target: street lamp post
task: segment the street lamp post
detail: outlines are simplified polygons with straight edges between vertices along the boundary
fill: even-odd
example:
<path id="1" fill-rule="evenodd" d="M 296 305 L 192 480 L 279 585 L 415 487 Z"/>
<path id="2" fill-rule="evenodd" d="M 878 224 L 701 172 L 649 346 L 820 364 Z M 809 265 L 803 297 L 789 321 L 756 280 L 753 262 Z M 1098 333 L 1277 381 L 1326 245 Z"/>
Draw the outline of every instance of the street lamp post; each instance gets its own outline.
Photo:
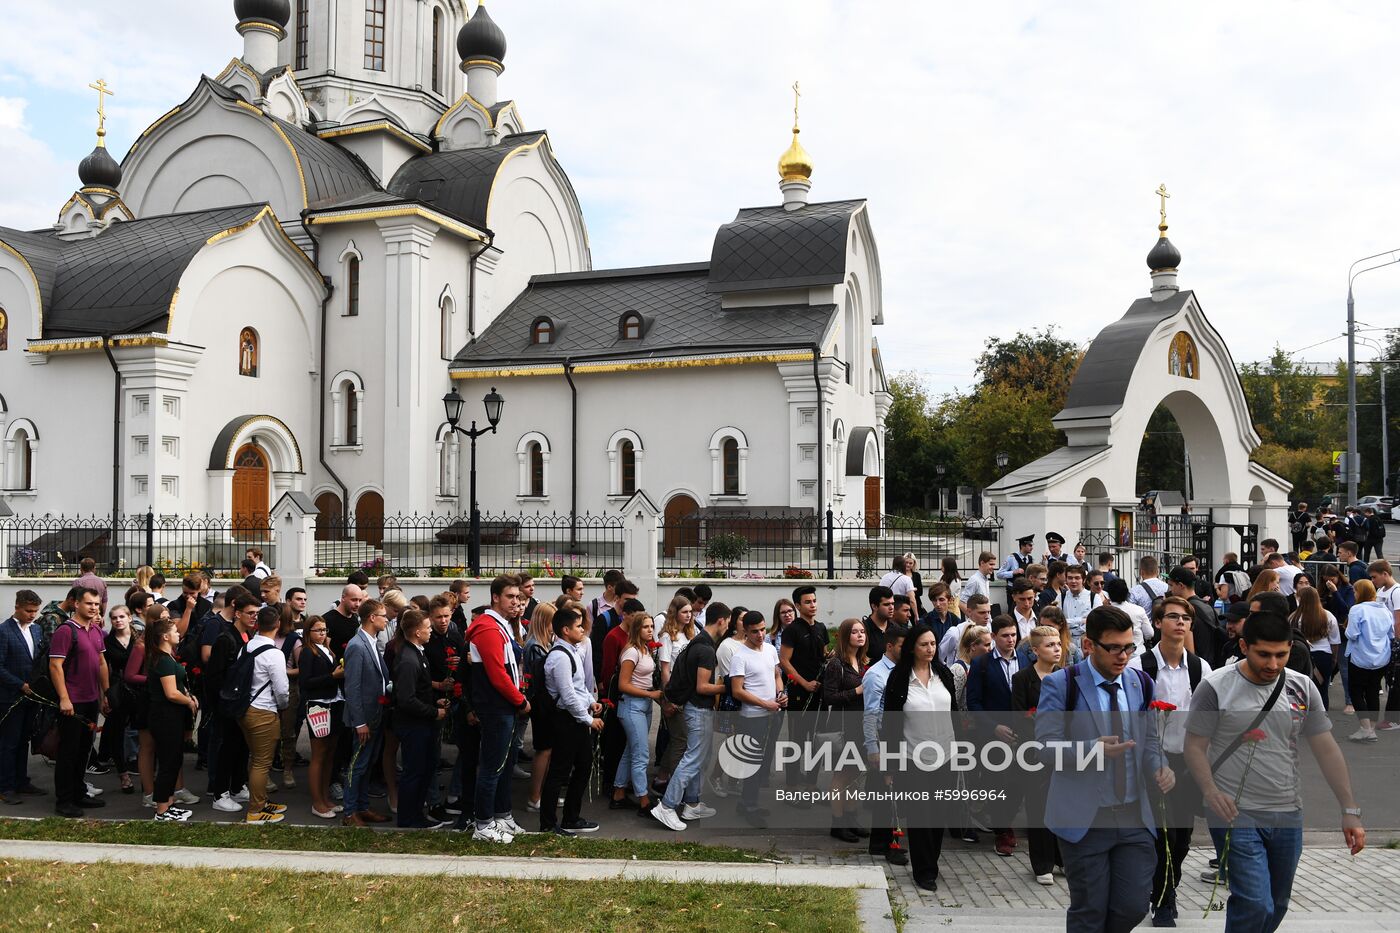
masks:
<path id="1" fill-rule="evenodd" d="M 1386 376 L 1385 367 L 1400 360 L 1384 358 L 1387 348 L 1377 341 L 1367 338 L 1359 337 L 1355 339 L 1380 352 L 1381 356 L 1371 362 L 1375 365 L 1379 388 L 1381 457 L 1382 465 L 1382 495 L 1389 496 L 1391 492 L 1391 482 L 1389 462 L 1388 427 L 1388 415 L 1386 389 Z"/>
<path id="2" fill-rule="evenodd" d="M 940 520 L 943 520 L 945 516 L 945 507 L 946 497 L 943 482 L 946 469 L 945 465 L 940 463 L 936 467 L 936 471 L 938 478 L 938 492 L 940 508 Z"/>
<path id="3" fill-rule="evenodd" d="M 488 427 L 478 429 L 476 420 L 472 420 L 470 429 L 459 426 L 465 402 L 454 386 L 443 399 L 448 424 L 453 432 L 469 437 L 471 443 L 469 496 L 470 500 L 470 526 L 469 561 L 471 574 L 475 577 L 480 576 L 480 559 L 481 537 L 480 515 L 477 498 L 476 439 L 488 433 L 495 433 L 502 414 L 504 400 L 493 387 L 483 400 Z"/>
<path id="4" fill-rule="evenodd" d="M 1001 471 L 1005 470 L 1009 462 L 1009 455 L 1003 451 L 998 451 L 995 456 L 995 463 L 998 470 Z"/>
<path id="5" fill-rule="evenodd" d="M 1349 270 L 1347 305 L 1347 352 L 1348 356 L 1347 445 L 1345 473 L 1347 489 L 1347 504 L 1354 503 L 1358 497 L 1359 471 L 1357 462 L 1358 446 L 1357 430 L 1356 341 L 1353 284 L 1359 275 L 1377 268 L 1400 262 L 1400 250 L 1393 250 L 1362 258 L 1353 263 Z M 1383 262 L 1356 271 L 1357 265 L 1383 258 Z"/>

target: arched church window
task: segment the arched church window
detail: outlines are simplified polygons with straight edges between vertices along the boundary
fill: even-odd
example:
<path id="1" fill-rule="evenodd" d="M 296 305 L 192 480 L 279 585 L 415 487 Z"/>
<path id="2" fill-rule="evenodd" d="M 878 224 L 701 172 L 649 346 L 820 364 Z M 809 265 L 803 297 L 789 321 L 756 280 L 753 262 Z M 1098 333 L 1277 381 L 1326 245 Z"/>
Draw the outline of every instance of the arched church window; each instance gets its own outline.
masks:
<path id="1" fill-rule="evenodd" d="M 259 357 L 259 340 L 257 332 L 252 327 L 246 327 L 241 330 L 239 341 L 239 372 L 241 376 L 258 377 Z"/>
<path id="2" fill-rule="evenodd" d="M 0 351 L 8 350 L 8 316 L 4 309 L 0 307 Z"/>
<path id="3" fill-rule="evenodd" d="M 739 445 L 737 439 L 730 437 L 724 440 L 722 447 L 723 490 L 724 495 L 735 496 L 740 495 L 740 468 Z"/>
<path id="4" fill-rule="evenodd" d="M 1184 331 L 1178 331 L 1172 339 L 1169 352 L 1169 374 L 1190 379 L 1200 379 L 1200 360 L 1198 348 L 1193 338 Z"/>
<path id="5" fill-rule="evenodd" d="M 10 491 L 28 491 L 34 488 L 34 473 L 33 469 L 34 449 L 34 436 L 24 427 L 16 427 L 6 444 L 8 481 L 4 484 Z"/>
<path id="6" fill-rule="evenodd" d="M 542 448 L 539 442 L 531 442 L 527 447 L 527 451 L 529 475 L 529 496 L 539 498 L 545 495 L 544 457 Z"/>
<path id="7" fill-rule="evenodd" d="M 620 485 L 619 490 L 621 494 L 630 496 L 636 492 L 636 452 L 633 443 L 629 440 L 622 440 L 619 446 Z"/>
<path id="8" fill-rule="evenodd" d="M 360 258 L 351 255 L 347 262 L 347 295 L 346 316 L 358 316 L 360 307 Z"/>
<path id="9" fill-rule="evenodd" d="M 386 0 L 366 0 L 364 56 L 366 70 L 385 71 L 386 17 Z"/>
<path id="10" fill-rule="evenodd" d="M 553 343 L 555 328 L 553 322 L 548 318 L 542 317 L 535 320 L 532 325 L 531 338 L 531 343 L 535 345 L 547 345 Z"/>
<path id="11" fill-rule="evenodd" d="M 620 337 L 624 340 L 640 340 L 642 336 L 643 324 L 641 317 L 634 313 L 628 313 L 623 316 L 620 326 Z"/>
<path id="12" fill-rule="evenodd" d="M 454 312 L 454 302 L 450 296 L 443 296 L 440 307 L 440 356 L 442 360 L 451 361 L 454 356 L 454 350 L 452 330 L 452 320 Z"/>
<path id="13" fill-rule="evenodd" d="M 309 50 L 309 0 L 297 0 L 295 23 L 295 70 L 304 70 L 308 68 Z"/>
<path id="14" fill-rule="evenodd" d="M 345 418 L 344 443 L 348 446 L 356 446 L 360 444 L 360 395 L 353 384 L 347 381 L 343 383 L 341 388 L 345 401 Z"/>
<path id="15" fill-rule="evenodd" d="M 442 42 L 443 14 L 441 8 L 435 8 L 433 12 L 432 31 L 431 86 L 434 93 L 442 93 L 442 70 L 441 66 L 442 52 Z"/>

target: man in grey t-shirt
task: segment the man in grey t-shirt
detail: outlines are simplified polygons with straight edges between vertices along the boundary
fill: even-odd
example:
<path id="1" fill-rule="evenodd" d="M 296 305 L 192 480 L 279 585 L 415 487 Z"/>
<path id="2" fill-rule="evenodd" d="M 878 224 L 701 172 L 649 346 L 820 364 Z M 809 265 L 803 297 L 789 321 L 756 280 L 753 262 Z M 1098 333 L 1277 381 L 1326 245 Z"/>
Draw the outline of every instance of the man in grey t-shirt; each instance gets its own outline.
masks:
<path id="1" fill-rule="evenodd" d="M 1306 738 L 1327 782 L 1343 809 L 1342 830 L 1353 856 L 1364 848 L 1365 836 L 1342 754 L 1331 734 L 1331 723 L 1323 709 L 1320 693 L 1310 678 L 1285 668 L 1292 649 L 1292 628 L 1286 617 L 1259 611 L 1245 619 L 1241 648 L 1245 658 L 1210 674 L 1193 693 L 1186 723 L 1185 759 L 1211 812 L 1207 814 L 1218 853 L 1229 836 L 1229 850 L 1221 866 L 1231 891 L 1226 911 L 1226 930 L 1276 930 L 1286 913 L 1302 844 L 1301 794 L 1297 750 L 1298 738 Z"/>

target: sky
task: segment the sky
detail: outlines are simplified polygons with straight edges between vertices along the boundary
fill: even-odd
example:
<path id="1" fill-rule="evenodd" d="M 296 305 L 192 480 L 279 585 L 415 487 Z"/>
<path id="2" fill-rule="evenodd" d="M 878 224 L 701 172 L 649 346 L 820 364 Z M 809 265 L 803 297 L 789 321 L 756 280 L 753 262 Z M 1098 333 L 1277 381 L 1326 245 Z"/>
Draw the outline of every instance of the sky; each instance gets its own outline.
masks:
<path id="1" fill-rule="evenodd" d="M 815 160 L 813 200 L 866 198 L 883 268 L 885 323 L 877 332 L 888 373 L 915 372 L 935 394 L 970 387 L 978 354 L 989 338 L 1053 325 L 1060 336 L 1085 344 L 1150 288 L 1145 258 L 1157 235 L 1159 183 L 1167 185 L 1170 236 L 1183 255 L 1179 284 L 1194 290 L 1239 363 L 1267 357 L 1277 344 L 1300 360 L 1330 361 L 1344 355 L 1346 278 L 1354 260 L 1400 247 L 1396 205 L 1400 200 L 1400 72 L 1394 66 L 1400 3 L 1182 2 L 1156 8 L 1115 2 L 1000 2 L 767 0 L 715 5 L 621 0 L 493 0 L 490 10 L 510 41 L 500 94 L 515 99 L 529 129 L 545 128 L 583 203 L 596 268 L 705 260 L 716 229 L 742 207 L 778 203 L 776 160 L 790 142 L 793 81 L 802 81 L 802 142 Z M 107 143 L 120 158 L 143 129 L 190 93 L 201 73 L 215 74 L 242 49 L 230 0 L 32 0 L 7 10 L 0 56 L 0 226 L 47 227 L 77 185 L 76 164 L 93 147 L 97 77 L 112 84 Z M 1399 265 L 1364 275 L 1356 284 L 1356 316 L 1364 327 L 1400 326 Z"/>

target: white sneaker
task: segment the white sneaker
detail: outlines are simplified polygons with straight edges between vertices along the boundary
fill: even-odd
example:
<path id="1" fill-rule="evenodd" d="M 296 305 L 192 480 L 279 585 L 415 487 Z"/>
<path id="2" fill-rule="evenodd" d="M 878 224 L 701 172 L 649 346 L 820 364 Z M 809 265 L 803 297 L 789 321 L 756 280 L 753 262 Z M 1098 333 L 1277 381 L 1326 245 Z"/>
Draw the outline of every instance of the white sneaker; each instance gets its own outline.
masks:
<path id="1" fill-rule="evenodd" d="M 483 827 L 478 825 L 475 829 L 472 836 L 473 841 L 485 841 L 503 844 L 507 844 L 513 841 L 513 837 L 506 833 L 495 821 Z"/>
<path id="2" fill-rule="evenodd" d="M 163 813 L 156 813 L 152 819 L 156 822 L 184 822 L 188 821 L 191 815 L 190 811 L 177 808 L 172 806 Z"/>
<path id="3" fill-rule="evenodd" d="M 243 803 L 249 802 L 249 788 L 245 785 L 238 793 L 231 795 L 233 800 Z"/>
<path id="4" fill-rule="evenodd" d="M 716 815 L 716 810 L 700 802 L 695 804 L 688 804 L 684 805 L 679 815 L 682 820 L 687 821 L 712 817 Z"/>
<path id="5" fill-rule="evenodd" d="M 200 801 L 199 795 L 195 794 L 184 788 L 179 788 L 174 791 L 173 795 L 175 802 L 183 804 L 194 804 Z"/>
<path id="6" fill-rule="evenodd" d="M 526 806 L 527 812 L 539 812 L 541 809 L 541 801 L 531 801 L 527 800 Z"/>
<path id="7" fill-rule="evenodd" d="M 271 793 L 276 791 L 279 789 L 279 785 L 275 782 L 271 780 L 266 781 L 265 793 Z"/>
<path id="8" fill-rule="evenodd" d="M 1052 873 L 1043 873 L 1035 876 L 1035 879 L 1038 884 L 1045 886 L 1049 886 L 1053 885 L 1053 877 Z"/>
<path id="9" fill-rule="evenodd" d="M 520 764 L 516 764 L 513 768 L 513 776 L 517 779 L 529 779 L 531 776 L 531 772 Z"/>
<path id="10" fill-rule="evenodd" d="M 513 837 L 526 834 L 526 831 L 513 820 L 513 815 L 508 815 L 497 818 L 496 824 L 501 827 L 509 834 Z"/>
<path id="11" fill-rule="evenodd" d="M 686 825 L 679 817 L 675 811 L 667 807 L 663 803 L 659 803 L 650 810 L 652 816 L 668 828 L 678 832 L 686 830 Z"/>
<path id="12" fill-rule="evenodd" d="M 211 803 L 213 808 L 222 812 L 240 812 L 243 808 L 239 802 L 233 797 L 226 793 Z"/>
<path id="13" fill-rule="evenodd" d="M 143 796 L 143 806 L 147 808 L 154 808 L 155 804 L 153 800 L 153 795 L 149 794 Z"/>
<path id="14" fill-rule="evenodd" d="M 715 796 L 724 799 L 730 796 L 729 792 L 725 786 L 722 778 L 715 778 L 710 781 L 710 787 Z"/>
<path id="15" fill-rule="evenodd" d="M 85 782 L 86 792 L 89 797 L 99 797 L 105 792 L 91 783 Z"/>

